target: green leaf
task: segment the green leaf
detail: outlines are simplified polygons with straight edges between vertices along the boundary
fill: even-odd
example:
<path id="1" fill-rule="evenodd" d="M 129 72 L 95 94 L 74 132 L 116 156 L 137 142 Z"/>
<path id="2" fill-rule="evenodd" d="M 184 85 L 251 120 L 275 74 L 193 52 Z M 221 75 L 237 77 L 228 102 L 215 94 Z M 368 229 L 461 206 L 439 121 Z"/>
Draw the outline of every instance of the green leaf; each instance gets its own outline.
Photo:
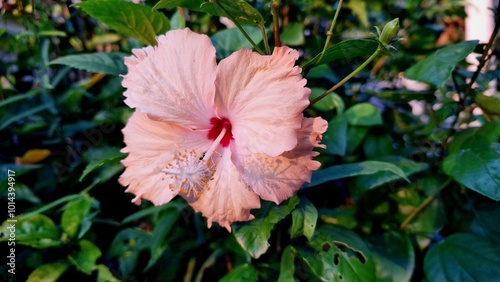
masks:
<path id="1" fill-rule="evenodd" d="M 233 233 L 238 242 L 244 250 L 246 250 L 253 258 L 257 258 L 266 252 L 269 246 L 268 240 L 271 235 L 271 231 L 277 223 L 287 216 L 295 207 L 299 201 L 298 197 L 294 196 L 278 206 L 272 203 L 266 203 L 267 210 L 264 206 L 259 210 L 260 214 L 256 215 L 254 220 L 244 224 L 235 224 Z"/>
<path id="2" fill-rule="evenodd" d="M 81 3 L 74 4 L 82 9 L 86 13 L 100 21 L 124 36 L 132 37 L 144 44 L 153 46 L 157 44 L 155 36 L 162 34 L 169 30 L 170 26 L 168 18 L 158 11 L 153 11 L 146 6 L 120 0 L 89 0 Z"/>
<path id="3" fill-rule="evenodd" d="M 96 53 L 86 54 L 70 55 L 58 58 L 49 62 L 49 65 L 54 65 L 56 64 L 69 66 L 77 69 L 84 70 L 90 72 L 106 74 L 112 75 L 116 75 L 124 74 L 128 71 L 124 63 L 124 58 L 128 54 L 122 53 L 115 52 L 117 53 Z"/>
<path id="4" fill-rule="evenodd" d="M 306 198 L 302 197 L 301 196 L 299 204 L 296 209 L 294 209 L 292 213 L 292 217 L 291 238 L 295 238 L 303 235 L 310 240 L 314 234 L 318 217 L 318 213 L 315 206 Z"/>
<path id="5" fill-rule="evenodd" d="M 328 129 L 323 135 L 322 143 L 326 145 L 326 151 L 331 154 L 334 155 L 344 156 L 346 152 L 347 144 L 347 129 L 348 125 L 347 120 L 344 115 L 338 115 L 328 123 Z"/>
<path id="6" fill-rule="evenodd" d="M 278 280 L 278 282 L 293 282 L 295 281 L 294 277 L 295 269 L 295 259 L 297 255 L 297 251 L 296 250 L 293 246 L 289 245 L 287 245 L 284 250 L 281 256 L 280 269 L 280 274 Z"/>
<path id="7" fill-rule="evenodd" d="M 100 249 L 91 242 L 86 240 L 81 240 L 78 242 L 79 248 L 78 253 L 68 255 L 68 260 L 73 263 L 79 271 L 89 275 L 97 268 L 96 263 L 97 259 L 102 255 Z"/>
<path id="8" fill-rule="evenodd" d="M 490 281 L 494 277 L 500 277 L 500 252 L 496 249 L 488 242 L 480 238 L 470 234 L 462 233 L 458 233 L 450 236 L 430 248 L 425 257 L 424 262 L 424 269 L 427 280 L 431 282 L 438 281 L 470 282 L 475 281 Z"/>
<path id="9" fill-rule="evenodd" d="M 257 272 L 255 268 L 250 264 L 243 264 L 236 267 L 223 277 L 219 282 L 239 282 L 258 281 L 257 276 Z"/>
<path id="10" fill-rule="evenodd" d="M 449 154 L 456 153 L 463 149 L 467 149 L 478 146 L 490 146 L 491 143 L 498 142 L 500 139 L 500 121 L 495 121 L 484 124 L 482 127 L 470 128 L 467 129 L 454 136 L 453 141 L 449 144 L 448 149 Z"/>
<path id="11" fill-rule="evenodd" d="M 121 281 L 116 278 L 115 278 L 107 266 L 103 264 L 101 264 L 97 265 L 98 274 L 97 277 L 97 282 L 119 282 Z"/>
<path id="12" fill-rule="evenodd" d="M 489 146 L 481 146 L 475 145 L 451 154 L 444 159 L 442 166 L 445 173 L 466 187 L 495 200 L 500 200 L 500 143 L 494 143 Z"/>
<path id="13" fill-rule="evenodd" d="M 264 20 L 261 14 L 251 5 L 247 1 L 243 0 L 218 0 L 228 14 L 232 16 L 235 20 L 241 23 L 252 23 L 258 25 L 264 25 Z M 208 4 L 203 4 L 206 5 Z"/>
<path id="14" fill-rule="evenodd" d="M 369 127 L 361 126 L 349 126 L 347 132 L 347 144 L 346 153 L 349 155 L 353 153 L 359 146 L 367 136 L 369 131 Z"/>
<path id="15" fill-rule="evenodd" d="M 121 160 L 125 157 L 125 154 L 121 153 L 119 148 L 115 147 L 107 147 L 103 148 L 100 148 L 100 150 L 93 150 L 89 152 L 89 153 L 85 155 L 85 159 L 91 160 L 88 164 L 80 177 L 79 181 L 81 181 L 89 174 L 104 166 L 110 166 L 115 164 L 119 164 Z"/>
<path id="16" fill-rule="evenodd" d="M 288 46 L 296 46 L 303 45 L 305 42 L 304 32 L 304 28 L 302 24 L 297 22 L 293 22 L 288 24 L 283 28 L 282 34 L 281 32 L 280 37 L 282 43 Z"/>
<path id="17" fill-rule="evenodd" d="M 31 117 L 35 115 L 40 112 L 50 109 L 54 106 L 53 105 L 50 101 L 48 101 L 43 104 L 21 112 L 12 116 L 6 116 L 0 120 L 0 130 L 4 129 L 5 128 L 15 122 L 25 118 L 27 117 Z"/>
<path id="18" fill-rule="evenodd" d="M 330 181 L 354 176 L 374 174 L 382 171 L 385 172 L 385 171 L 394 176 L 395 179 L 402 178 L 409 182 L 406 176 L 405 172 L 395 165 L 390 163 L 377 161 L 364 161 L 364 162 L 348 164 L 333 166 L 327 168 L 313 173 L 311 183 L 307 184 L 308 183 L 304 184 L 305 187 L 314 186 Z"/>
<path id="19" fill-rule="evenodd" d="M 320 58 L 321 54 L 319 54 L 302 66 L 305 71 L 313 66 L 328 63 L 340 59 L 347 59 L 357 57 L 365 56 L 369 56 L 373 54 L 379 47 L 379 43 L 377 40 L 361 39 L 354 39 L 350 40 L 346 40 L 338 43 L 327 49 L 323 57 L 317 65 L 316 62 Z"/>
<path id="20" fill-rule="evenodd" d="M 153 229 L 150 248 L 151 256 L 147 266 L 145 270 L 147 270 L 154 265 L 164 252 L 168 246 L 165 239 L 178 219 L 181 214 L 179 210 L 173 209 L 169 209 L 163 216 L 156 224 L 154 229 Z"/>
<path id="21" fill-rule="evenodd" d="M 59 277 L 68 269 L 69 265 L 67 263 L 57 262 L 53 262 L 55 263 L 50 263 L 39 266 L 31 273 L 26 281 L 29 282 L 54 282 L 58 281 Z"/>
<path id="22" fill-rule="evenodd" d="M 491 96 L 488 96 L 481 94 L 476 95 L 475 99 L 476 103 L 480 106 L 482 110 L 488 114 L 492 119 L 496 120 L 500 119 L 500 94 L 496 94 Z"/>
<path id="23" fill-rule="evenodd" d="M 406 234 L 393 231 L 389 231 L 379 235 L 371 235 L 370 240 L 373 257 L 377 266 L 377 277 L 376 281 L 385 282 L 401 282 L 410 281 L 415 267 L 415 256 L 411 240 Z"/>
<path id="24" fill-rule="evenodd" d="M 5 221 L 0 227 L 0 234 L 4 234 L 6 236 L 0 237 L 0 241 L 6 241 L 10 238 L 11 230 L 15 230 L 15 234 L 16 244 L 28 245 L 37 248 L 45 248 L 60 245 L 58 229 L 54 222 L 48 217 L 42 214 L 35 214 L 28 217 L 20 218 L 24 215 Z"/>
<path id="25" fill-rule="evenodd" d="M 312 253 L 300 252 L 306 263 L 311 269 L 322 281 L 355 282 L 375 281 L 375 264 L 369 249 L 356 233 L 336 226 L 326 225 L 317 229 L 318 235 L 314 237 L 310 243 L 317 253 Z"/>
<path id="26" fill-rule="evenodd" d="M 469 227 L 470 232 L 482 237 L 485 238 L 500 251 L 500 225 L 497 223 L 500 222 L 500 203 L 495 201 L 490 200 L 486 198 L 480 198 L 473 204 L 472 209 L 475 216 L 472 222 Z"/>
<path id="27" fill-rule="evenodd" d="M 244 48 L 251 48 L 253 47 L 238 28 L 229 28 L 231 29 L 226 29 L 216 32 L 211 38 L 212 43 L 216 49 L 216 53 L 217 59 L 221 60 L 236 51 L 240 50 Z M 262 41 L 262 33 L 258 27 L 250 26 L 244 26 L 243 28 L 255 43 L 258 44 Z"/>
<path id="28" fill-rule="evenodd" d="M 151 242 L 151 234 L 141 229 L 128 228 L 122 230 L 117 234 L 112 243 L 108 252 L 108 256 L 112 257 L 117 256 L 120 263 L 119 268 L 122 275 L 127 276 L 132 273 L 135 269 L 138 261 L 140 252 L 150 248 Z"/>
<path id="29" fill-rule="evenodd" d="M 312 105 L 314 109 L 326 112 L 332 111 L 335 108 L 340 115 L 343 111 L 345 106 L 343 100 L 338 94 L 334 93 L 330 93 L 319 101 Z M 311 93 L 309 97 L 310 101 L 314 100 L 327 90 L 323 88 L 311 87 Z"/>
<path id="30" fill-rule="evenodd" d="M 376 107 L 371 104 L 367 103 L 359 103 L 349 108 L 344 114 L 348 120 L 349 124 L 357 126 L 365 126 L 382 125 L 382 117 L 379 111 Z"/>
<path id="31" fill-rule="evenodd" d="M 244 0 L 218 0 L 228 14 L 235 18 L 236 21 L 245 24 L 252 24 L 263 25 L 264 20 L 261 14 L 247 2 Z M 160 0 L 152 9 L 171 9 L 180 6 L 195 11 L 201 11 L 213 15 L 226 17 L 226 15 L 213 1 L 197 0 Z"/>
<path id="32" fill-rule="evenodd" d="M 390 134 L 376 135 L 371 133 L 365 140 L 363 144 L 363 150 L 365 154 L 368 159 L 377 159 L 375 158 L 391 155 L 394 153 L 392 148 L 393 143 L 389 135 Z"/>
<path id="33" fill-rule="evenodd" d="M 447 81 L 456 65 L 470 54 L 478 44 L 478 41 L 467 41 L 448 46 L 438 50 L 423 60 L 414 65 L 405 71 L 405 76 L 406 78 L 424 82 L 436 87 L 441 87 Z"/>
<path id="34" fill-rule="evenodd" d="M 41 201 L 39 197 L 26 185 L 22 183 L 18 182 L 16 182 L 15 189 L 15 196 L 16 200 L 24 200 L 30 202 L 34 204 L 41 204 Z M 0 186 L 0 193 L 2 193 L 0 197 L 7 200 L 8 196 L 7 192 L 8 190 L 8 185 L 4 185 Z"/>
<path id="35" fill-rule="evenodd" d="M 92 200 L 93 199 L 86 194 L 82 194 L 80 197 L 67 203 L 64 209 L 63 213 L 61 217 L 61 226 L 64 232 L 71 238 L 76 235 L 81 224 L 83 219 L 87 216 L 90 211 Z"/>
<path id="36" fill-rule="evenodd" d="M 361 176 L 356 179 L 355 187 L 358 193 L 374 188 L 386 183 L 399 179 L 399 175 L 386 171 L 381 171 L 370 175 L 365 175 Z M 418 163 L 414 161 L 398 156 L 389 156 L 380 158 L 376 160 L 392 164 L 400 169 L 406 177 L 408 177 L 414 174 L 428 169 L 429 165 L 426 163 Z"/>

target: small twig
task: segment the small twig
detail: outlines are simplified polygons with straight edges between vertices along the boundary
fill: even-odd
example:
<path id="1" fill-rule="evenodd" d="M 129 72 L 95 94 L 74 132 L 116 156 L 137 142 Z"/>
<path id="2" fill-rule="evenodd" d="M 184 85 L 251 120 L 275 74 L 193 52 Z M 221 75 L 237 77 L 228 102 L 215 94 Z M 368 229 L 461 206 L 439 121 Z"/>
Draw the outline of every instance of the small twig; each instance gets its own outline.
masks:
<path id="1" fill-rule="evenodd" d="M 451 183 L 451 180 L 447 180 L 440 188 L 430 195 L 416 208 L 412 211 L 412 212 L 404 221 L 400 226 L 401 229 L 406 229 L 411 222 L 416 218 L 418 214 L 424 210 L 435 198 L 439 193 Z"/>
<path id="2" fill-rule="evenodd" d="M 257 45 L 246 32 L 236 19 L 231 15 L 230 15 L 221 3 L 217 0 L 213 0 L 213 1 L 223 12 L 238 28 L 242 33 L 248 41 L 249 41 L 256 51 L 263 55 L 265 54 Z"/>
<path id="3" fill-rule="evenodd" d="M 320 62 L 324 55 L 327 49 L 330 42 L 331 38 L 333 34 L 333 29 L 336 23 L 337 18 L 343 2 L 343 0 L 339 0 L 339 3 L 330 27 L 329 31 L 326 33 L 327 35 L 326 41 L 324 45 L 323 49 L 319 58 L 316 62 L 315 65 L 318 65 L 319 61 Z"/>
<path id="4" fill-rule="evenodd" d="M 381 44 L 379 47 L 365 62 L 352 72 L 339 82 L 319 96 L 312 101 L 311 101 L 310 105 L 314 104 L 328 95 L 334 91 L 350 79 L 357 74 L 362 70 L 385 49 Z"/>
<path id="5" fill-rule="evenodd" d="M 264 46 L 265 48 L 266 54 L 271 54 L 267 37 L 267 32 L 266 34 L 265 26 L 263 24 L 259 24 L 258 26 L 262 33 Z"/>
<path id="6" fill-rule="evenodd" d="M 492 56 L 492 54 L 489 54 L 492 46 L 495 40 L 497 34 L 500 28 L 500 20 L 497 18 L 494 29 L 491 35 L 487 44 L 484 49 L 478 66 L 466 88 L 463 97 L 460 97 L 460 101 L 459 106 L 455 115 L 455 118 L 449 131 L 446 137 L 442 143 L 442 150 L 443 154 L 448 144 L 450 139 L 456 131 L 455 129 L 459 122 L 459 114 L 465 109 L 467 97 L 469 96 L 472 90 L 472 87 L 486 63 Z M 500 2 L 496 9 L 496 16 L 500 16 Z M 458 95 L 460 93 L 457 91 Z"/>
<path id="7" fill-rule="evenodd" d="M 273 20 L 273 30 L 275 45 L 276 47 L 280 47 L 281 46 L 280 37 L 280 31 L 278 14 L 279 10 L 280 2 L 280 0 L 272 0 L 271 8 L 272 8 L 271 12 Z"/>

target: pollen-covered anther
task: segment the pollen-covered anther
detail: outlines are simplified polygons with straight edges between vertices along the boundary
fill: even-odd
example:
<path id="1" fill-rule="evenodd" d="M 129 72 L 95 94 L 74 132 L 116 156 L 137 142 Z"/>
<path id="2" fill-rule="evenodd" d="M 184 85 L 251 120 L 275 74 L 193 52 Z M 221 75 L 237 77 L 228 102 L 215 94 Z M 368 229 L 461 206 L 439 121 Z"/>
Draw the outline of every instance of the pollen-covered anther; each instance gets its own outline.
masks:
<path id="1" fill-rule="evenodd" d="M 208 182 L 213 179 L 215 168 L 214 163 L 209 159 L 203 158 L 203 153 L 193 150 L 189 151 L 184 149 L 184 151 L 180 151 L 174 154 L 174 159 L 165 166 L 165 168 L 160 171 L 166 175 L 164 179 L 170 179 L 171 183 L 167 187 L 172 191 L 177 191 L 191 198 L 198 198 L 205 189 L 208 189 Z"/>

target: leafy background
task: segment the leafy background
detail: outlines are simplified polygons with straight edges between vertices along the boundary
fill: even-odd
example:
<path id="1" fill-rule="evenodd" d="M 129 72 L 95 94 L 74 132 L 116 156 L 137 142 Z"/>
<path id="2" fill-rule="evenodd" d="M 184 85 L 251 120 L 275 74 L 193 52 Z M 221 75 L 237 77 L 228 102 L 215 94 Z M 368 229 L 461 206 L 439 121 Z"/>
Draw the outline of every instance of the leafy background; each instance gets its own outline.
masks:
<path id="1" fill-rule="evenodd" d="M 500 143 L 500 96 L 495 88 L 484 94 L 490 82 L 498 80 L 498 61 L 489 60 L 492 53 L 498 55 L 498 19 L 490 45 L 463 40 L 464 2 L 451 0 L 407 1 L 344 1 L 329 42 L 334 43 L 319 60 L 338 2 L 296 0 L 282 1 L 276 11 L 281 23 L 281 42 L 301 51 L 299 62 L 315 99 L 357 68 L 380 47 L 374 29 L 398 17 L 401 28 L 392 44 L 397 50 L 386 48 L 368 66 L 325 98 L 305 110 L 307 116 L 321 116 L 330 122 L 323 140 L 328 149 L 321 151 L 322 168 L 296 195 L 279 206 L 265 201 L 252 222 L 233 224 L 233 234 L 217 226 L 207 229 L 205 220 L 180 198 L 158 208 L 145 201 L 140 207 L 130 204 L 131 196 L 116 182 L 121 170 L 123 137 L 120 131 L 132 111 L 123 104 L 120 74 L 127 73 L 122 60 L 135 48 L 155 44 L 154 36 L 172 29 L 187 27 L 211 37 L 219 60 L 240 49 L 253 47 L 236 27 L 227 27 L 221 17 L 228 14 L 244 29 L 259 49 L 265 50 L 264 33 L 273 47 L 272 4 L 281 1 L 209 1 L 165 0 L 136 3 L 119 0 L 91 0 L 73 5 L 68 1 L 3 1 L 0 35 L 0 148 L 0 198 L 7 203 L 9 186 L 7 170 L 15 170 L 16 240 L 16 275 L 11 275 L 6 261 L 0 265 L 1 281 L 214 281 L 403 281 L 491 281 L 500 276 Z M 463 59 L 474 50 L 483 58 L 485 72 L 475 74 Z M 2 261 L 7 257 L 8 221 L 0 225 Z M 424 84 L 402 79 L 403 75 Z M 8 215 L 5 203 L 2 214 Z"/>

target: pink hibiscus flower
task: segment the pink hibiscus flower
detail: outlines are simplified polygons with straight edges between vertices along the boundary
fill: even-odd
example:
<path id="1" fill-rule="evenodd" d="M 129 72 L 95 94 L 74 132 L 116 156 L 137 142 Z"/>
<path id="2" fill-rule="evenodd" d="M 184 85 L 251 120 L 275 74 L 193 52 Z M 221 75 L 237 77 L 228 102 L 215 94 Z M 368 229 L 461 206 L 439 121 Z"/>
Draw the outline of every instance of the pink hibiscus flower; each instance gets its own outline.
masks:
<path id="1" fill-rule="evenodd" d="M 215 222 L 231 230 L 230 223 L 237 221 L 253 220 L 250 210 L 260 207 L 260 198 L 278 203 L 292 196 L 321 164 L 311 159 L 319 153 L 312 151 L 314 147 L 320 147 L 321 134 L 326 130 L 327 122 L 320 118 L 304 118 L 302 112 L 309 104 L 310 89 L 305 88 L 306 80 L 301 77 L 301 69 L 294 65 L 299 53 L 287 47 L 276 47 L 272 55 L 263 56 L 246 49 L 235 52 L 217 65 L 214 47 L 208 37 L 184 29 L 171 31 L 157 38 L 158 46 L 133 50 L 133 56 L 124 59 L 129 71 L 123 80 L 125 103 L 136 110 L 123 130 L 126 147 L 121 151 L 129 154 L 122 162 L 126 168 L 119 180 L 121 184 L 128 187 L 126 191 L 135 194 L 134 203 L 140 204 L 141 199 L 146 199 L 157 205 L 165 204 L 177 195 L 181 195 L 196 210 L 208 218 L 208 226 Z"/>

